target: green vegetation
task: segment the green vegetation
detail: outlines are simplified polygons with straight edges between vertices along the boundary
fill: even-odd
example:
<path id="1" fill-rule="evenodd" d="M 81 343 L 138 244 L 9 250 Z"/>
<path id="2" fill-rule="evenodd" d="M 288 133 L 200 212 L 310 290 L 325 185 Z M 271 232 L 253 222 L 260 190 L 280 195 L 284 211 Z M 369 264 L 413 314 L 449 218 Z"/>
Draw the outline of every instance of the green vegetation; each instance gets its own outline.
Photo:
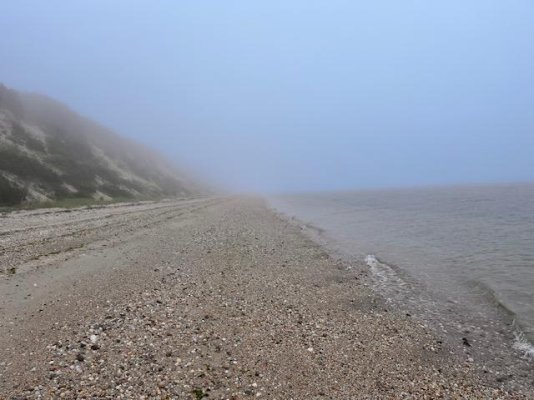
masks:
<path id="1" fill-rule="evenodd" d="M 4 177 L 0 176 L 0 203 L 8 206 L 12 206 L 20 203 L 26 198 L 27 192 L 25 189 L 15 187 L 11 182 Z"/>
<path id="2" fill-rule="evenodd" d="M 45 152 L 46 150 L 44 144 L 40 140 L 35 138 L 29 132 L 28 134 L 27 130 L 19 123 L 15 121 L 12 124 L 12 133 L 13 141 L 16 143 L 24 146 L 31 150 L 38 152 Z"/>
<path id="3" fill-rule="evenodd" d="M 35 206 L 26 203 L 42 194 L 53 200 L 50 204 L 41 204 L 37 206 L 56 206 L 61 203 L 74 204 L 99 203 L 93 199 L 97 191 L 114 199 L 131 200 L 150 198 L 168 197 L 191 192 L 177 178 L 161 156 L 141 146 L 123 138 L 91 121 L 76 114 L 60 103 L 40 95 L 19 93 L 0 85 L 0 114 L 4 122 L 0 135 L 0 206 L 10 207 L 23 204 L 25 208 Z M 31 130 L 25 128 L 25 123 L 35 128 L 42 137 L 36 137 Z M 123 176 L 133 177 L 128 179 Z"/>
<path id="4" fill-rule="evenodd" d="M 192 392 L 196 400 L 201 400 L 205 397 L 208 397 L 208 393 L 207 395 L 203 390 L 199 388 L 194 388 Z"/>
<path id="5" fill-rule="evenodd" d="M 0 147 L 0 170 L 9 172 L 24 179 L 30 180 L 39 180 L 51 185 L 57 185 L 61 183 L 61 179 L 55 172 L 48 168 L 36 159 L 28 156 L 13 146 L 7 146 L 3 147 Z"/>

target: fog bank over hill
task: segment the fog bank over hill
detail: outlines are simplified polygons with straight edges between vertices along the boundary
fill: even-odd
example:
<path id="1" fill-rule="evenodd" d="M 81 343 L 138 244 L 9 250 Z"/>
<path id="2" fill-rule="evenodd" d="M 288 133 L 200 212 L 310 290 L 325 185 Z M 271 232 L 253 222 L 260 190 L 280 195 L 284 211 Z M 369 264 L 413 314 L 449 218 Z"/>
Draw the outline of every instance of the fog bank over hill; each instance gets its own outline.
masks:
<path id="1" fill-rule="evenodd" d="M 45 202 L 73 198 L 102 200 L 125 199 L 143 199 L 182 196 L 190 196 L 199 192 L 199 188 L 159 154 L 149 148 L 122 137 L 108 129 L 70 110 L 66 105 L 40 94 L 18 92 L 0 84 L 0 205 L 12 205 L 35 202 Z"/>
<path id="2" fill-rule="evenodd" d="M 501 0 L 422 2 L 329 0 L 325 1 L 151 2 L 94 0 L 90 2 L 63 1 L 55 8 L 43 0 L 5 1 L 0 12 L 0 81 L 13 88 L 43 93 L 65 102 L 83 115 L 151 147 L 230 190 L 268 192 L 316 191 L 415 186 L 534 181 L 534 112 L 534 3 L 530 1 L 505 2 Z"/>

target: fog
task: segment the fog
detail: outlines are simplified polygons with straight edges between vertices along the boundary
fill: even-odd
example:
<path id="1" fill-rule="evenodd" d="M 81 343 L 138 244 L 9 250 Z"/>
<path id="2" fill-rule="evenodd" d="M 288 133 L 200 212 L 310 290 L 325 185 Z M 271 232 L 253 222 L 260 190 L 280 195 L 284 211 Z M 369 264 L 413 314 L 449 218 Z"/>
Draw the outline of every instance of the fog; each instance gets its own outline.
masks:
<path id="1" fill-rule="evenodd" d="M 39 92 L 68 103 L 70 107 L 122 134 L 154 147 L 176 162 L 230 190 L 270 192 L 534 180 L 534 3 L 528 0 L 507 2 L 494 0 L 462 1 L 316 1 L 304 0 L 259 2 L 241 1 L 170 2 L 158 1 L 100 1 L 81 2 L 61 1 L 4 1 L 0 15 L 0 82 L 16 89 Z"/>

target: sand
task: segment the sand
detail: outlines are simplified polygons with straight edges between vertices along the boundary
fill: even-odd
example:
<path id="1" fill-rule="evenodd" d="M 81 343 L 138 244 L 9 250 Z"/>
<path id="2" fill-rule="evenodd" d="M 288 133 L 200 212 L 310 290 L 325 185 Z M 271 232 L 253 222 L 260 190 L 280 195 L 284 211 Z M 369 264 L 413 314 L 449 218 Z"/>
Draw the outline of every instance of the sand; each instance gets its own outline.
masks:
<path id="1" fill-rule="evenodd" d="M 475 362 L 442 341 L 438 334 L 400 308 L 392 309 L 374 292 L 365 264 L 349 265 L 331 256 L 303 234 L 300 226 L 271 212 L 260 199 L 234 197 L 118 206 L 65 212 L 58 210 L 11 214 L 0 219 L 0 258 L 5 272 L 0 277 L 0 398 L 133 399 L 339 399 L 534 398 L 533 392 L 508 380 L 497 380 L 482 376 Z"/>

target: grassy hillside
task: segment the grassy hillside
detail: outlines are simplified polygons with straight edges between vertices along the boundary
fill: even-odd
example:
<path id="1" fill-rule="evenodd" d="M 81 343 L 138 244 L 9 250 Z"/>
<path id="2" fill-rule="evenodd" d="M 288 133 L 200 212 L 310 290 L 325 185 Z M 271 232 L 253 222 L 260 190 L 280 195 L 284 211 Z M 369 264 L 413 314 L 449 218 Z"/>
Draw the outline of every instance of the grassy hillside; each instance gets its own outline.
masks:
<path id="1" fill-rule="evenodd" d="M 74 198 L 82 198 L 100 200 L 148 198 L 192 195 L 197 190 L 194 185 L 182 176 L 159 155 L 147 148 L 124 138 L 68 109 L 65 105 L 41 95 L 16 92 L 0 84 L 0 205 L 14 205 L 26 203 L 45 202 Z"/>

